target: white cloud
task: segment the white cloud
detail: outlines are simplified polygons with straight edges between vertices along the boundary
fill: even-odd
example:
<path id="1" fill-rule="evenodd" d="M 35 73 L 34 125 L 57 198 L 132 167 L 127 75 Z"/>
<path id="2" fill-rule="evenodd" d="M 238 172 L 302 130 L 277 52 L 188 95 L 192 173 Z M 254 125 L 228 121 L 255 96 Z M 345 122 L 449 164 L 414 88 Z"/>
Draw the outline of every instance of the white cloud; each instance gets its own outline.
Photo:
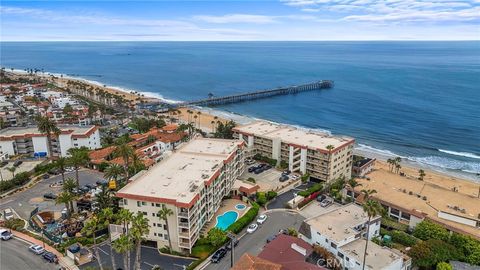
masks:
<path id="1" fill-rule="evenodd" d="M 250 23 L 259 24 L 274 23 L 276 22 L 275 17 L 271 16 L 262 15 L 242 14 L 227 14 L 219 16 L 203 15 L 198 15 L 193 17 L 193 19 L 210 23 L 220 24 L 237 23 Z"/>

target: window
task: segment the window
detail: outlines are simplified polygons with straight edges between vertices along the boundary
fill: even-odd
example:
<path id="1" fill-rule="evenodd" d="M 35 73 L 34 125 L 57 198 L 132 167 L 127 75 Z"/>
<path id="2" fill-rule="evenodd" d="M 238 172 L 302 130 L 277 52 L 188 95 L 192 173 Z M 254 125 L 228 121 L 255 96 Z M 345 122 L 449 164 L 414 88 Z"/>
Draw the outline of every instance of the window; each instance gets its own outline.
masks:
<path id="1" fill-rule="evenodd" d="M 165 225 L 163 225 L 163 229 L 166 230 L 167 230 L 167 226 Z"/>
<path id="2" fill-rule="evenodd" d="M 337 253 L 338 257 L 339 257 L 343 259 L 344 257 L 343 253 L 339 252 Z"/>
<path id="3" fill-rule="evenodd" d="M 152 208 L 154 205 L 154 203 L 151 203 Z"/>
<path id="4" fill-rule="evenodd" d="M 400 212 L 399 214 L 399 210 L 392 208 L 390 210 L 391 214 L 398 216 L 399 216 Z"/>
<path id="5" fill-rule="evenodd" d="M 141 207 L 141 202 L 139 201 L 137 201 L 137 207 Z"/>
<path id="6" fill-rule="evenodd" d="M 164 239 L 167 240 L 169 239 L 169 236 L 166 234 L 164 234 Z"/>
<path id="7" fill-rule="evenodd" d="M 161 205 L 158 203 L 155 204 L 156 207 L 160 207 Z"/>
<path id="8" fill-rule="evenodd" d="M 153 223 L 154 228 L 156 225 L 156 223 Z"/>
<path id="9" fill-rule="evenodd" d="M 155 217 L 155 213 L 152 213 L 152 216 Z"/>
<path id="10" fill-rule="evenodd" d="M 128 202 L 127 204 L 128 200 L 127 199 L 123 199 L 123 203 L 124 205 L 128 205 Z"/>
<path id="11" fill-rule="evenodd" d="M 147 203 L 146 202 L 142 202 L 142 206 L 146 206 Z"/>
<path id="12" fill-rule="evenodd" d="M 147 216 L 149 214 L 146 212 L 142 212 L 144 216 Z"/>
<path id="13" fill-rule="evenodd" d="M 332 246 L 335 250 L 337 247 L 337 245 L 335 243 L 331 242 L 331 248 Z"/>

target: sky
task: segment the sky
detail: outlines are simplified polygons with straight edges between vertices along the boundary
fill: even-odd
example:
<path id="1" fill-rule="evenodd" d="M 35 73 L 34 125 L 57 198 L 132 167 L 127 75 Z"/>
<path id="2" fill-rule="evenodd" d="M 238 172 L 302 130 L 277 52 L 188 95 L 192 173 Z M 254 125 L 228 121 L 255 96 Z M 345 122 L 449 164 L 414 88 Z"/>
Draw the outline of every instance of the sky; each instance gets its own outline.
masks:
<path id="1" fill-rule="evenodd" d="M 463 1 L 449 0 L 267 0 L 260 1 L 246 0 L 241 1 L 227 0 L 205 1 L 76 1 L 15 1 L 1 0 L 0 5 L 0 40 L 5 41 L 154 41 L 246 41 L 337 40 L 480 40 L 480 0 Z"/>

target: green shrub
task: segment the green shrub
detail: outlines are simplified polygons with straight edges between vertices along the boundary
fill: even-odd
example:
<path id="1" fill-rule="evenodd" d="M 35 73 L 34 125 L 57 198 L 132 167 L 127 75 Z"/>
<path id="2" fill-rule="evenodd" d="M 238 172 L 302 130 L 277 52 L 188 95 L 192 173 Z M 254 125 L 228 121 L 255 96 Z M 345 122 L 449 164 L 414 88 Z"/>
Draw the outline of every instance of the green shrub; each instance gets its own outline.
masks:
<path id="1" fill-rule="evenodd" d="M 447 230 L 443 227 L 437 224 L 427 220 L 425 220 L 416 225 L 413 235 L 418 238 L 424 240 L 435 239 L 439 239 L 443 241 L 448 241 L 449 237 L 449 234 Z"/>
<path id="2" fill-rule="evenodd" d="M 386 218 L 382 218 L 381 225 L 386 228 L 400 231 L 407 232 L 409 228 L 409 226 L 405 224 L 400 223 L 396 221 L 389 217 L 384 217 Z"/>
<path id="3" fill-rule="evenodd" d="M 39 175 L 45 173 L 46 173 L 51 170 L 55 168 L 56 166 L 57 165 L 53 162 L 51 163 L 43 164 L 39 164 L 34 167 L 34 173 L 35 175 Z"/>
<path id="4" fill-rule="evenodd" d="M 463 253 L 453 246 L 441 240 L 437 239 L 431 239 L 424 241 L 419 241 L 409 250 L 408 255 L 413 259 L 413 264 L 419 267 L 425 268 L 429 269 L 435 267 L 438 263 L 453 260 L 463 260 L 464 258 Z"/>
<path id="5" fill-rule="evenodd" d="M 310 174 L 309 173 L 305 173 L 305 174 L 301 176 L 301 180 L 303 184 L 304 183 L 308 181 L 310 177 Z"/>
<path id="6" fill-rule="evenodd" d="M 18 231 L 24 230 L 23 229 L 25 225 L 25 221 L 21 219 L 15 218 L 13 219 L 12 219 L 5 221 L 4 226 L 7 228 Z"/>
<path id="7" fill-rule="evenodd" d="M 256 180 L 252 177 L 250 177 L 246 180 L 249 182 L 256 183 Z"/>
<path id="8" fill-rule="evenodd" d="M 278 160 L 267 157 L 261 155 L 261 154 L 258 154 L 254 155 L 253 159 L 257 160 L 270 164 L 272 166 L 276 166 L 277 162 L 277 161 Z"/>
<path id="9" fill-rule="evenodd" d="M 252 206 L 243 217 L 242 217 L 228 227 L 227 230 L 237 234 L 251 222 L 255 219 L 257 215 L 259 210 L 259 206 L 256 202 L 252 202 Z"/>
<path id="10" fill-rule="evenodd" d="M 106 162 L 103 162 L 98 165 L 98 169 L 100 172 L 104 172 L 105 170 L 110 164 Z"/>
<path id="11" fill-rule="evenodd" d="M 392 241 L 403 245 L 411 247 L 415 245 L 415 244 L 420 240 L 415 237 L 404 232 L 395 230 L 390 232 L 391 238 L 392 236 Z"/>
<path id="12" fill-rule="evenodd" d="M 0 181 L 0 192 L 2 192 L 2 193 L 21 186 L 27 183 L 30 179 L 30 173 L 28 172 L 23 172 L 16 174 L 11 180 L 5 181 Z"/>
<path id="13" fill-rule="evenodd" d="M 192 249 L 192 256 L 202 259 L 204 259 L 208 257 L 215 249 L 212 245 L 198 245 L 196 244 Z"/>
<path id="14" fill-rule="evenodd" d="M 267 201 L 267 198 L 265 192 L 257 192 L 256 195 L 256 201 L 260 206 L 264 206 Z"/>
<path id="15" fill-rule="evenodd" d="M 267 200 L 269 201 L 273 199 L 278 195 L 277 192 L 273 191 L 268 191 L 266 197 L 267 195 Z"/>
<path id="16" fill-rule="evenodd" d="M 301 191 L 297 193 L 297 194 L 301 196 L 306 197 L 310 196 L 313 193 L 322 190 L 323 187 L 322 184 L 318 183 L 316 184 L 315 184 L 311 187 L 304 191 Z"/>
<path id="17" fill-rule="evenodd" d="M 436 269 L 437 270 L 452 270 L 452 266 L 448 263 L 444 262 L 441 262 L 437 264 Z"/>

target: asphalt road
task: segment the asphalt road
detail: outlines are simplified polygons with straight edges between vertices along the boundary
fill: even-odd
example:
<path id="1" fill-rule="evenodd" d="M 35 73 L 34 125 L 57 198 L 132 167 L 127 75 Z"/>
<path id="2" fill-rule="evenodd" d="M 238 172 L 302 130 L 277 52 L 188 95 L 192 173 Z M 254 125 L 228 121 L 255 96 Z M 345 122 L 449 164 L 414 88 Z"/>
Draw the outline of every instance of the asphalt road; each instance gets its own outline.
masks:
<path id="1" fill-rule="evenodd" d="M 254 255 L 258 255 L 262 250 L 266 243 L 266 239 L 270 236 L 278 233 L 281 229 L 294 228 L 298 230 L 304 219 L 304 217 L 296 213 L 285 211 L 280 211 L 276 212 L 267 213 L 268 218 L 265 223 L 258 228 L 253 234 L 245 234 L 240 240 L 234 251 L 235 262 L 245 253 L 248 253 Z M 230 264 L 231 252 L 229 251 L 225 257 L 217 264 L 211 263 L 204 269 L 211 270 L 219 270 L 230 269 Z M 238 235 L 241 236 L 246 232 L 246 228 Z"/>
<path id="2" fill-rule="evenodd" d="M 158 265 L 164 270 L 180 270 L 184 269 L 183 265 L 187 266 L 195 260 L 184 258 L 180 258 L 162 255 L 158 252 L 156 248 L 148 247 L 143 245 L 141 253 L 141 270 L 150 270 L 154 265 Z M 102 265 L 111 269 L 112 267 L 110 253 L 110 248 L 107 242 L 99 247 L 100 248 L 99 252 L 101 259 Z M 117 268 L 123 268 L 123 257 L 115 252 L 114 251 L 115 255 L 114 255 Z M 98 268 L 98 263 L 96 260 L 81 266 L 80 269 L 85 269 L 90 266 Z M 135 252 L 132 252 L 130 257 L 131 259 L 131 269 L 134 269 Z"/>
<path id="3" fill-rule="evenodd" d="M 57 264 L 49 263 L 40 256 L 42 255 L 36 255 L 28 250 L 28 244 L 14 238 L 7 241 L 0 241 L 0 269 L 3 270 L 50 270 L 59 269 L 59 266 Z"/>
<path id="4" fill-rule="evenodd" d="M 316 183 L 310 182 L 306 182 L 308 183 L 303 184 L 284 193 L 278 196 L 266 206 L 269 209 L 278 209 L 285 208 L 286 203 L 294 198 L 294 193 L 296 193 L 300 191 L 302 191 L 315 184 Z"/>
<path id="5" fill-rule="evenodd" d="M 42 180 L 30 188 L 6 197 L 0 200 L 0 208 L 2 211 L 6 208 L 13 208 L 20 217 L 24 219 L 28 219 L 31 211 L 33 211 L 37 206 L 41 210 L 45 210 L 45 209 L 61 211 L 64 207 L 64 205 L 55 205 L 55 201 L 51 200 L 44 200 L 42 196 L 46 193 L 52 192 L 57 194 L 61 192 L 61 187 L 53 188 L 48 185 L 62 180 L 61 174 L 56 176 L 52 176 L 48 179 Z M 90 183 L 94 183 L 98 180 L 103 179 L 103 174 L 96 171 L 86 169 L 82 169 L 79 173 L 79 177 L 80 185 L 84 185 Z M 75 172 L 65 173 L 65 178 L 70 177 L 75 179 Z"/>

